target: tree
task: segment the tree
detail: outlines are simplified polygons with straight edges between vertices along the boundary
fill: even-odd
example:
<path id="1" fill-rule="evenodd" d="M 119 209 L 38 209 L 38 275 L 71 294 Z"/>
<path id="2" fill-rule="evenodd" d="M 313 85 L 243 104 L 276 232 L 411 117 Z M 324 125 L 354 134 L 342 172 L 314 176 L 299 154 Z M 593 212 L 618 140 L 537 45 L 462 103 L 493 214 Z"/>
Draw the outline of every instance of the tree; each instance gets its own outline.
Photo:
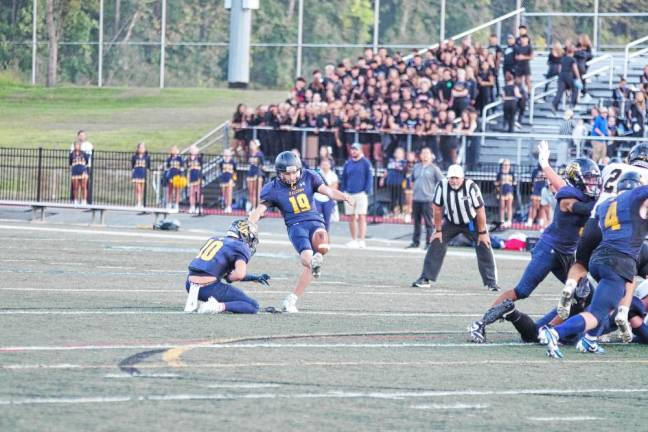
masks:
<path id="1" fill-rule="evenodd" d="M 46 85 L 49 87 L 55 86 L 57 82 L 58 62 L 58 52 L 59 24 L 60 18 L 55 15 L 55 0 L 46 0 L 46 17 L 49 46 L 48 55 L 47 80 Z"/>

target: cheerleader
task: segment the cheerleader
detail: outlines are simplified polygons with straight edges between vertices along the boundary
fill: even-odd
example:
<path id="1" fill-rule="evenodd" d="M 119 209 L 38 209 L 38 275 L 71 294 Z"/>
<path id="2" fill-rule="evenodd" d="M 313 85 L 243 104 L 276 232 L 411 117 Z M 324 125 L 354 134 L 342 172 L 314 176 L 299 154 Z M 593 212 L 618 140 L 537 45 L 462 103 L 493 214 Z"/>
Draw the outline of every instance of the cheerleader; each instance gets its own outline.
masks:
<path id="1" fill-rule="evenodd" d="M 201 213 L 202 207 L 202 192 L 201 194 L 202 182 L 203 156 L 199 154 L 199 150 L 194 144 L 190 148 L 190 154 L 186 162 L 188 173 L 189 195 L 189 201 L 190 205 L 189 214 L 197 214 Z"/>
<path id="2" fill-rule="evenodd" d="M 146 180 L 147 176 L 147 172 L 150 168 L 150 158 L 148 154 L 144 143 L 140 141 L 137 145 L 135 154 L 131 157 L 132 176 L 132 180 L 134 187 L 136 202 L 136 207 L 144 207 L 143 199 Z"/>
<path id="3" fill-rule="evenodd" d="M 262 168 L 264 161 L 264 154 L 260 150 L 260 142 L 254 139 L 249 142 L 249 157 L 248 159 L 249 167 L 246 178 L 248 195 L 248 200 L 246 206 L 247 211 L 254 209 L 259 205 L 260 193 L 264 178 Z"/>
<path id="4" fill-rule="evenodd" d="M 87 205 L 87 194 L 88 172 L 88 168 L 89 158 L 87 154 L 81 150 L 81 140 L 76 140 L 73 145 L 73 149 L 70 153 L 69 158 L 69 165 L 71 169 L 72 193 L 72 197 L 75 205 L 79 204 L 83 205 Z"/>
<path id="5" fill-rule="evenodd" d="M 178 146 L 173 146 L 170 151 L 170 155 L 166 160 L 165 167 L 166 165 L 165 178 L 168 182 L 167 191 L 167 206 L 173 208 L 179 208 L 179 206 L 181 191 L 186 185 L 186 180 L 183 176 L 184 166 L 183 158 L 179 154 Z"/>
<path id="6" fill-rule="evenodd" d="M 503 228 L 510 228 L 512 225 L 512 213 L 514 197 L 514 188 L 516 185 L 516 180 L 514 175 L 511 171 L 510 162 L 508 159 L 504 159 L 500 164 L 500 169 L 497 175 L 495 183 L 496 190 L 499 197 L 500 215 L 500 219 Z"/>
<path id="7" fill-rule="evenodd" d="M 224 213 L 232 213 L 233 188 L 237 178 L 236 171 L 236 164 L 233 159 L 233 153 L 231 149 L 224 149 L 222 159 L 219 163 L 220 172 L 219 181 L 224 203 Z"/>
<path id="8" fill-rule="evenodd" d="M 537 217 L 539 225 L 544 225 L 544 222 L 542 218 L 542 213 L 540 212 L 542 191 L 547 183 L 545 175 L 542 169 L 538 166 L 532 173 L 532 180 L 531 203 L 530 203 L 528 219 L 526 223 L 528 227 L 532 226 Z"/>

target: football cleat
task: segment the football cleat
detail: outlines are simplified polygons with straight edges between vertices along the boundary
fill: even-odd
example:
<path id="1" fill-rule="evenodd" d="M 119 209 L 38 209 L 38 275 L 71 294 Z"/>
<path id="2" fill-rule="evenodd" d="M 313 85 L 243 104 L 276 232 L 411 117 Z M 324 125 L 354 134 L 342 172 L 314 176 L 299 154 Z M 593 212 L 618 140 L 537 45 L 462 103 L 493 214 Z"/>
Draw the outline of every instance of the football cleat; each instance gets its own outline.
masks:
<path id="1" fill-rule="evenodd" d="M 474 343 L 486 343 L 485 326 L 482 321 L 474 321 L 467 329 L 470 336 L 470 340 Z"/>
<path id="2" fill-rule="evenodd" d="M 313 255 L 311 262 L 311 266 L 312 274 L 314 278 L 319 278 L 321 274 L 321 267 L 323 263 L 323 258 L 322 254 L 318 252 Z"/>
<path id="3" fill-rule="evenodd" d="M 430 288 L 431 284 L 430 280 L 429 280 L 424 277 L 419 277 L 416 281 L 412 283 L 412 287 L 425 288 Z"/>
<path id="4" fill-rule="evenodd" d="M 295 294 L 291 293 L 284 299 L 283 304 L 283 312 L 292 313 L 298 313 L 299 311 L 296 306 L 296 303 L 298 298 Z"/>
<path id="5" fill-rule="evenodd" d="M 201 285 L 190 282 L 190 286 L 185 305 L 184 312 L 188 313 L 192 313 L 197 311 L 199 306 L 198 298 L 199 292 Z"/>
<path id="6" fill-rule="evenodd" d="M 514 301 L 508 299 L 503 302 L 489 309 L 484 315 L 482 319 L 483 325 L 488 325 L 500 319 L 503 319 L 504 315 L 512 311 L 515 307 Z"/>
<path id="7" fill-rule="evenodd" d="M 559 336 L 555 329 L 547 326 L 544 326 L 540 328 L 538 335 L 538 339 L 540 343 L 546 345 L 548 349 L 547 352 L 547 356 L 554 358 L 562 358 L 563 356 L 558 345 Z"/>
<path id="8" fill-rule="evenodd" d="M 624 343 L 630 343 L 633 338 L 633 334 L 630 325 L 628 321 L 628 307 L 619 307 L 618 312 L 615 317 L 615 323 L 618 328 L 619 336 Z"/>
<path id="9" fill-rule="evenodd" d="M 597 340 L 593 340 L 584 336 L 578 341 L 576 346 L 577 350 L 582 353 L 604 354 L 605 350 L 598 344 Z"/>
<path id="10" fill-rule="evenodd" d="M 557 308 L 557 313 L 559 317 L 563 320 L 568 319 L 570 314 L 573 297 L 574 296 L 575 286 L 570 284 L 566 284 L 562 291 Z"/>
<path id="11" fill-rule="evenodd" d="M 496 291 L 501 291 L 501 288 L 496 284 L 488 284 L 490 285 L 485 285 L 485 288 L 491 291 L 498 292 Z"/>
<path id="12" fill-rule="evenodd" d="M 225 304 L 219 302 L 213 297 L 209 297 L 208 301 L 201 303 L 197 311 L 200 314 L 216 314 L 221 313 L 225 311 Z"/>

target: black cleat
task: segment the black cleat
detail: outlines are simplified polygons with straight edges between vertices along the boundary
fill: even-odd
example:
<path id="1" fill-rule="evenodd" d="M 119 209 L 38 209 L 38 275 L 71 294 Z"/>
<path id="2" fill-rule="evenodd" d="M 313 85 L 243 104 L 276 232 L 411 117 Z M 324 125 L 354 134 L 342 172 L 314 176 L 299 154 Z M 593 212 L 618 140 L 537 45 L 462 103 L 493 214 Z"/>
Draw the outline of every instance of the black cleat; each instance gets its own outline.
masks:
<path id="1" fill-rule="evenodd" d="M 419 244 L 417 243 L 411 242 L 413 243 L 410 243 L 407 247 L 406 245 L 406 249 L 415 249 L 419 247 Z"/>
<path id="2" fill-rule="evenodd" d="M 496 284 L 487 284 L 489 285 L 485 285 L 485 288 L 489 290 L 494 292 L 501 291 L 501 288 Z"/>
<path id="3" fill-rule="evenodd" d="M 488 325 L 493 323 L 498 320 L 503 318 L 506 314 L 512 311 L 516 307 L 513 301 L 508 299 L 503 302 L 489 309 L 483 316 L 482 321 L 484 325 Z"/>
<path id="4" fill-rule="evenodd" d="M 431 286 L 431 281 L 423 277 L 421 277 L 416 280 L 416 281 L 412 283 L 412 287 L 425 288 L 430 288 Z"/>

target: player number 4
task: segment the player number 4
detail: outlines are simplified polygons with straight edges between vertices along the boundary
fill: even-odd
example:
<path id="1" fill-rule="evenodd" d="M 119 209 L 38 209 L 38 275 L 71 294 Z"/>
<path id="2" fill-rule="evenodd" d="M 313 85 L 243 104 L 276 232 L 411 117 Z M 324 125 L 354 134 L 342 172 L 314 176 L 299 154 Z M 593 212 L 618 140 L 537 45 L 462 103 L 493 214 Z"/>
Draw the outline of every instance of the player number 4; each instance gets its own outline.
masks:
<path id="1" fill-rule="evenodd" d="M 617 214 L 617 202 L 613 201 L 610 205 L 606 213 L 605 220 L 605 228 L 610 228 L 608 229 L 616 230 L 620 229 L 620 226 Z"/>

